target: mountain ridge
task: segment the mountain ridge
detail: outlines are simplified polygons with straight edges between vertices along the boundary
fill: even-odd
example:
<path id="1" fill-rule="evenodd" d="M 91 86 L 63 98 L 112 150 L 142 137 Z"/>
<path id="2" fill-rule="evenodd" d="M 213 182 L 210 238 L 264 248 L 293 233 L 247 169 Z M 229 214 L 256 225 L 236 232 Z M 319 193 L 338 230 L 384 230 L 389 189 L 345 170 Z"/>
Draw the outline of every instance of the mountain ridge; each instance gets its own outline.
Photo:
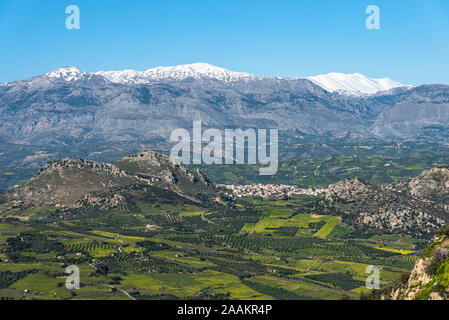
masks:
<path id="1" fill-rule="evenodd" d="M 157 139 L 168 142 L 171 132 L 178 128 L 190 129 L 194 120 L 202 120 L 204 127 L 225 128 L 276 128 L 282 131 L 299 132 L 306 136 L 316 136 L 322 139 L 376 139 L 388 141 L 419 140 L 434 141 L 449 141 L 449 85 L 428 85 L 411 88 L 395 88 L 367 96 L 350 96 L 336 92 L 330 92 L 306 79 L 259 78 L 250 80 L 223 81 L 212 78 L 188 78 L 176 80 L 166 79 L 149 84 L 115 83 L 98 74 L 85 73 L 75 68 L 67 67 L 34 78 L 3 84 L 0 88 L 0 141 L 21 145 L 65 145 L 130 141 L 145 142 Z"/>
<path id="2" fill-rule="evenodd" d="M 257 76 L 249 73 L 232 71 L 227 69 L 202 62 L 189 64 L 170 66 L 161 66 L 148 69 L 143 71 L 139 71 L 130 69 L 111 71 L 83 72 L 75 66 L 67 66 L 59 68 L 42 75 L 48 78 L 55 79 L 61 79 L 69 82 L 79 80 L 84 77 L 95 76 L 100 76 L 113 83 L 130 84 L 138 85 L 141 84 L 149 84 L 160 81 L 169 80 L 176 81 L 188 79 L 214 79 L 227 82 L 242 81 L 252 81 L 266 79 L 301 80 L 302 79 L 309 80 L 324 89 L 330 92 L 339 92 L 343 94 L 359 96 L 364 95 L 371 95 L 379 92 L 401 87 L 412 87 L 387 78 L 382 78 L 378 79 L 370 78 L 359 73 L 349 74 L 339 73 L 335 72 L 313 76 L 292 78 L 285 77 L 265 76 Z M 16 81 L 2 83 L 5 85 Z"/>

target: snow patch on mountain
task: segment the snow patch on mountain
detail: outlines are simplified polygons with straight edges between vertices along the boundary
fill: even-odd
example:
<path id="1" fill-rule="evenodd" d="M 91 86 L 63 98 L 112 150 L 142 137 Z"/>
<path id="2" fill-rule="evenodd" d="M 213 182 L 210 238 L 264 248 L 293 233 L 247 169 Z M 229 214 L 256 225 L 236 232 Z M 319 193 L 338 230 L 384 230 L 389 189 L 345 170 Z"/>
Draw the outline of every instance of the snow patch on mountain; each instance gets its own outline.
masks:
<path id="1" fill-rule="evenodd" d="M 68 81 L 73 81 L 80 80 L 86 73 L 83 72 L 77 68 L 72 66 L 67 66 L 69 67 L 63 67 L 50 72 L 44 75 L 48 78 L 61 79 Z"/>
<path id="2" fill-rule="evenodd" d="M 374 94 L 380 91 L 384 91 L 399 87 L 413 87 L 392 80 L 388 78 L 372 79 L 358 73 L 351 74 L 335 73 L 328 73 L 330 74 L 319 75 L 305 78 L 311 81 L 330 92 L 339 92 L 345 94 L 361 96 Z"/>
<path id="3" fill-rule="evenodd" d="M 195 63 L 193 64 L 181 65 L 169 67 L 159 67 L 142 71 L 129 70 L 117 71 L 100 71 L 95 73 L 96 75 L 100 75 L 112 82 L 117 83 L 124 83 L 143 84 L 163 80 L 182 80 L 190 78 L 197 79 L 213 79 L 230 82 L 231 81 L 247 81 L 259 79 L 259 78 L 249 73 L 237 72 L 231 71 L 223 68 L 214 66 L 206 63 Z"/>
<path id="4" fill-rule="evenodd" d="M 98 76 L 100 76 L 108 81 L 115 83 L 128 84 L 148 84 L 163 81 L 177 81 L 187 79 L 213 79 L 226 82 L 241 81 L 251 81 L 263 79 L 269 79 L 269 77 L 259 77 L 248 73 L 232 71 L 205 63 L 195 63 L 168 67 L 158 67 L 142 71 L 131 70 L 111 71 L 100 71 L 93 73 L 86 73 L 81 71 L 75 67 L 63 67 L 50 72 L 44 75 L 47 79 L 53 79 L 71 82 Z M 413 87 L 392 80 L 388 78 L 372 79 L 358 73 L 351 74 L 335 73 L 320 75 L 304 78 L 311 81 L 315 84 L 330 92 L 338 92 L 342 94 L 359 96 L 370 95 L 400 87 Z M 281 78 L 285 80 L 295 80 L 297 79 Z M 270 78 L 273 79 L 282 79 L 280 78 Z"/>

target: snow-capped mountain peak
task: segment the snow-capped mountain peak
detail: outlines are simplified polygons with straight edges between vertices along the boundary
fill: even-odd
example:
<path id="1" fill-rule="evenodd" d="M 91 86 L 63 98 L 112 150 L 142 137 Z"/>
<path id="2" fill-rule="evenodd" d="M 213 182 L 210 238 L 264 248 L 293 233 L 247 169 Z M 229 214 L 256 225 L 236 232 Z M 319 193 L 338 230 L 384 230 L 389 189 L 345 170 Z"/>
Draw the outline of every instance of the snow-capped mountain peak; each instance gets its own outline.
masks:
<path id="1" fill-rule="evenodd" d="M 77 68 L 72 66 L 69 66 L 65 67 L 59 68 L 44 75 L 48 78 L 52 78 L 63 79 L 67 81 L 79 80 L 79 79 L 86 74 Z"/>
<path id="2" fill-rule="evenodd" d="M 223 68 L 214 66 L 206 63 L 193 63 L 195 64 L 190 64 L 167 67 L 158 67 L 142 71 L 129 70 L 117 71 L 104 71 L 96 72 L 95 74 L 100 75 L 112 82 L 119 83 L 133 83 L 138 84 L 152 82 L 162 80 L 181 80 L 189 78 L 198 79 L 204 78 L 225 81 L 234 81 L 243 80 L 245 81 L 257 79 L 257 77 L 248 73 L 238 72 L 231 71 Z"/>
<path id="3" fill-rule="evenodd" d="M 365 76 L 359 73 L 350 74 L 336 73 L 328 73 L 330 74 L 319 75 L 306 78 L 328 91 L 333 92 L 339 92 L 351 95 L 357 95 L 357 96 L 374 94 L 380 91 L 384 91 L 399 87 L 405 87 L 409 86 L 392 80 L 388 78 L 373 79 Z"/>
<path id="4" fill-rule="evenodd" d="M 145 71 L 128 70 L 114 71 L 101 71 L 93 73 L 86 73 L 73 66 L 59 68 L 44 75 L 48 79 L 62 80 L 70 82 L 80 80 L 94 76 L 100 76 L 108 81 L 115 83 L 128 84 L 148 84 L 161 81 L 177 81 L 187 79 L 213 79 L 226 82 L 241 81 L 249 81 L 263 79 L 268 79 L 265 77 L 258 77 L 248 73 L 232 71 L 205 63 L 194 63 L 189 64 L 165 67 L 165 66 L 149 69 Z M 337 92 L 348 95 L 362 96 L 375 94 L 380 91 L 384 91 L 399 87 L 411 87 L 387 78 L 373 79 L 365 76 L 359 73 L 350 74 L 336 73 L 329 73 L 305 78 L 326 90 L 332 92 Z M 282 78 L 287 81 L 296 79 Z M 282 79 L 280 78 L 271 78 L 274 79 Z"/>

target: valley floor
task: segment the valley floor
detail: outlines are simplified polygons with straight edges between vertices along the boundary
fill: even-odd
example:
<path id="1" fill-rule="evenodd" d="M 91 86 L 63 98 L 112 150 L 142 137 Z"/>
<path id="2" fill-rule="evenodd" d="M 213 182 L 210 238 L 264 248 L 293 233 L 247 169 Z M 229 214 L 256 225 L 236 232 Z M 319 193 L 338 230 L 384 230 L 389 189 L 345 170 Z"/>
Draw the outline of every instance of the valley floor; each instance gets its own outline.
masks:
<path id="1" fill-rule="evenodd" d="M 380 267 L 380 281 L 382 286 L 392 283 L 403 273 L 410 272 L 426 241 L 395 235 L 378 235 L 366 237 L 343 225 L 338 217 L 320 214 L 316 209 L 317 197 L 301 195 L 288 200 L 274 200 L 255 198 L 241 198 L 230 206 L 212 210 L 190 205 L 157 205 L 141 202 L 107 211 L 96 210 L 80 213 L 74 212 L 61 216 L 52 208 L 34 208 L 20 214 L 8 203 L 0 206 L 2 221 L 0 225 L 0 295 L 2 299 L 276 299 L 358 299 L 361 292 L 366 292 L 367 266 L 374 265 Z M 75 264 L 80 270 L 81 289 L 68 290 L 65 284 L 67 275 L 64 268 Z"/>

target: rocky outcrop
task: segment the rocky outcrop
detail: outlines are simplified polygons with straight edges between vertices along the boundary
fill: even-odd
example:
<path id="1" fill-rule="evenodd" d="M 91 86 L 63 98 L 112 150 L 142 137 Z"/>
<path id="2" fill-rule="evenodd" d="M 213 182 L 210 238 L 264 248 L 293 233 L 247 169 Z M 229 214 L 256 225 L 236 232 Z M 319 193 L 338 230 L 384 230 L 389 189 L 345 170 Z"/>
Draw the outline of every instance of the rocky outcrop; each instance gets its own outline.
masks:
<path id="1" fill-rule="evenodd" d="M 329 185 L 326 191 L 326 199 L 330 201 L 342 200 L 347 201 L 355 201 L 360 199 L 368 194 L 371 194 L 375 192 L 375 190 L 380 190 L 380 187 L 361 180 L 357 178 L 353 179 L 348 179 L 340 181 L 334 184 Z"/>
<path id="2" fill-rule="evenodd" d="M 357 179 L 346 179 L 329 186 L 326 192 L 326 199 L 324 203 L 326 210 L 331 214 L 335 214 L 341 216 L 344 222 L 354 228 L 369 233 L 374 233 L 378 232 L 403 234 L 421 238 L 431 237 L 448 219 L 447 215 L 442 211 L 407 194 L 401 193 L 383 186 L 376 185 Z"/>
<path id="3" fill-rule="evenodd" d="M 413 196 L 432 201 L 441 202 L 442 205 L 448 207 L 447 210 L 449 211 L 449 168 L 432 168 L 432 169 L 424 171 L 416 177 L 412 178 L 408 184 L 408 190 Z"/>
<path id="4" fill-rule="evenodd" d="M 107 189 L 112 187 L 128 185 L 139 182 L 135 177 L 111 164 L 101 163 L 83 159 L 61 159 L 63 160 L 52 161 L 48 163 L 33 177 L 22 186 L 16 189 L 9 197 L 14 200 L 18 201 L 27 206 L 49 206 L 72 205 L 84 195 L 94 191 Z"/>
<path id="5" fill-rule="evenodd" d="M 129 177 L 129 174 L 127 172 L 120 169 L 114 165 L 100 162 L 95 162 L 90 160 L 84 159 L 61 159 L 63 160 L 50 161 L 39 170 L 35 177 L 29 180 L 29 184 L 30 183 L 38 179 L 43 175 L 47 175 L 53 172 L 57 172 L 62 176 L 67 169 L 76 169 L 89 170 L 93 172 L 104 174 L 109 174 L 116 177 Z"/>
<path id="6" fill-rule="evenodd" d="M 168 156 L 152 151 L 146 151 L 126 157 L 121 160 L 116 162 L 116 166 L 142 179 L 151 179 L 156 186 L 168 189 L 185 196 L 195 199 L 202 194 L 216 194 L 217 190 L 213 184 L 198 170 L 190 170 L 183 166 L 176 163 Z"/>
<path id="7" fill-rule="evenodd" d="M 157 196 L 162 192 L 143 191 L 139 186 L 168 190 L 166 197 L 175 199 L 189 198 L 189 201 L 201 202 L 208 198 L 197 195 L 213 194 L 217 191 L 199 171 L 191 171 L 175 163 L 167 156 L 150 151 L 123 158 L 116 165 L 82 159 L 65 159 L 49 162 L 42 167 L 37 174 L 20 187 L 6 195 L 6 201 L 14 201 L 17 206 L 25 207 L 34 206 L 54 206 L 58 207 L 87 206 L 115 207 L 127 201 L 132 201 L 133 196 L 144 197 L 145 194 L 154 196 L 153 201 L 158 201 Z M 126 187 L 136 192 L 126 192 Z M 176 198 L 169 193 L 176 193 Z"/>
<path id="8" fill-rule="evenodd" d="M 418 260 L 412 270 L 408 281 L 404 287 L 399 288 L 392 291 L 391 296 L 391 300 L 411 300 L 415 299 L 418 294 L 422 292 L 422 287 L 428 284 L 432 279 L 430 275 L 426 273 L 426 267 L 429 263 L 430 259 L 423 258 Z"/>
<path id="9" fill-rule="evenodd" d="M 94 193 L 90 193 L 85 195 L 80 199 L 76 202 L 76 207 L 99 207 L 103 209 L 114 208 L 118 207 L 121 205 L 126 203 L 126 200 L 124 196 L 120 194 L 102 195 L 104 196 L 97 195 Z"/>

